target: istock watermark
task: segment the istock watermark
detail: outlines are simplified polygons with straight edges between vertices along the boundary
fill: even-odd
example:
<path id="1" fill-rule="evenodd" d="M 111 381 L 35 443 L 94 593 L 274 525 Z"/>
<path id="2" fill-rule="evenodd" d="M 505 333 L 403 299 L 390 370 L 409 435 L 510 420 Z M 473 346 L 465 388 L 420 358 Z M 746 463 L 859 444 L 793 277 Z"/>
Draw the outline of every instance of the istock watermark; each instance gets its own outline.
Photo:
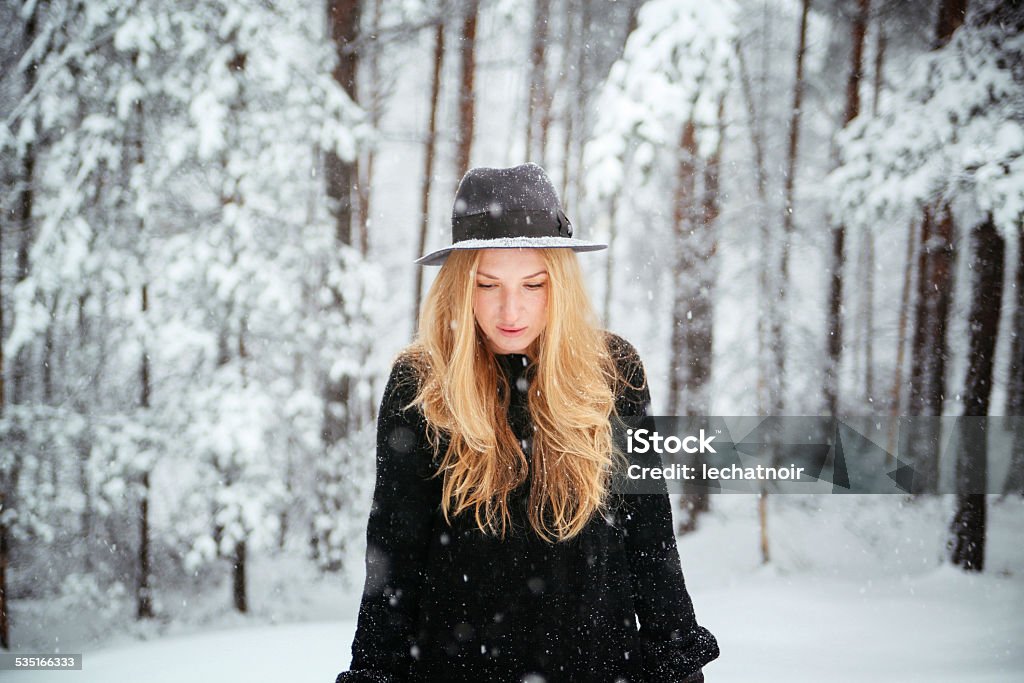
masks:
<path id="1" fill-rule="evenodd" d="M 784 417 L 648 416 L 623 418 L 615 423 L 613 438 L 625 461 L 614 473 L 612 489 L 624 493 L 850 493 L 873 494 L 944 493 L 974 494 L 1003 492 L 1006 481 L 1014 481 L 1024 475 L 1024 417 L 857 417 L 840 419 L 812 416 Z"/>
<path id="2" fill-rule="evenodd" d="M 627 452 L 642 454 L 647 453 L 651 450 L 656 453 L 677 453 L 681 451 L 688 453 L 716 453 L 710 442 L 717 438 L 714 436 L 706 437 L 703 428 L 699 432 L 699 436 L 686 436 L 681 438 L 674 435 L 664 437 L 656 431 L 652 432 L 646 429 L 627 429 Z"/>

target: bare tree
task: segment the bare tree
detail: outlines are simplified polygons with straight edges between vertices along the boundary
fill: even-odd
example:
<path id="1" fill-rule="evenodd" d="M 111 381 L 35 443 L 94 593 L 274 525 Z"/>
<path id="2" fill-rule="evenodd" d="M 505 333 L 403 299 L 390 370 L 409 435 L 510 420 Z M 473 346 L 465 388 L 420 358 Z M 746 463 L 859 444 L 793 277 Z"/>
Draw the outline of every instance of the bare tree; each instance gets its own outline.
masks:
<path id="1" fill-rule="evenodd" d="M 359 53 L 357 49 L 361 11 L 361 0 L 327 0 L 328 25 L 330 37 L 334 44 L 337 59 L 332 76 L 354 102 L 358 101 L 357 80 Z M 339 244 L 352 245 L 353 201 L 353 190 L 358 177 L 356 160 L 346 161 L 331 150 L 326 156 L 325 166 L 327 189 L 336 226 L 336 236 Z"/>
<path id="2" fill-rule="evenodd" d="M 531 159 L 543 164 L 546 142 L 546 128 L 543 124 L 548 106 L 548 99 L 546 69 L 546 51 L 550 14 L 550 0 L 534 0 L 534 11 L 530 63 L 530 81 L 526 101 L 527 108 L 526 117 L 526 137 L 525 152 L 527 159 Z"/>
<path id="3" fill-rule="evenodd" d="M 421 221 L 418 239 L 417 254 L 425 253 L 429 226 L 429 218 L 430 198 L 433 180 L 433 169 L 436 146 L 437 126 L 437 115 L 441 82 L 442 67 L 445 48 L 445 23 L 440 19 L 435 29 L 430 98 L 426 144 L 424 155 L 423 186 L 421 197 Z M 413 331 L 418 328 L 423 285 L 423 268 L 417 268 L 415 272 L 415 293 L 413 305 Z"/>
<path id="4" fill-rule="evenodd" d="M 766 360 L 768 343 L 767 338 L 769 302 L 769 247 L 771 240 L 771 227 L 768 219 L 767 176 L 765 165 L 765 149 L 763 121 L 757 107 L 754 95 L 751 76 L 748 70 L 742 43 L 737 43 L 736 49 L 740 83 L 747 111 L 747 129 L 750 134 L 755 164 L 755 179 L 758 202 L 756 211 L 762 257 L 758 261 L 758 295 L 759 299 L 757 329 L 757 414 L 764 414 L 768 407 L 775 399 L 769 396 L 768 381 L 768 372 Z"/>
<path id="5" fill-rule="evenodd" d="M 476 52 L 476 35 L 479 6 L 479 0 L 468 0 L 465 5 L 460 37 L 460 53 L 461 87 L 459 94 L 456 164 L 456 175 L 460 178 L 468 171 L 471 157 L 475 117 L 475 92 L 474 88 Z"/>
<path id="6" fill-rule="evenodd" d="M 334 45 L 336 61 L 332 76 L 353 101 L 357 101 L 357 76 L 359 61 L 358 41 L 361 12 L 361 0 L 327 0 L 327 13 L 329 36 Z M 353 202 L 358 176 L 357 159 L 345 160 L 332 150 L 326 154 L 325 163 L 326 190 L 332 215 L 335 222 L 335 241 L 340 248 L 353 246 L 352 226 L 354 217 Z M 348 433 L 352 417 L 351 401 L 353 378 L 346 373 L 338 377 L 325 379 L 322 437 L 326 445 L 334 445 Z M 334 289 L 332 295 L 334 308 L 345 315 L 345 293 Z"/>
<path id="7" fill-rule="evenodd" d="M 141 475 L 141 490 L 139 504 L 139 524 L 140 534 L 138 552 L 139 571 L 136 589 L 137 619 L 153 618 L 151 575 L 149 498 L 150 494 L 150 472 L 147 468 Z M 133 120 L 127 141 L 133 170 L 139 173 L 146 164 L 145 145 L 145 111 L 142 99 L 136 99 L 133 105 Z M 149 362 L 149 351 L 144 340 L 140 350 L 139 367 L 139 405 L 143 412 L 148 412 L 151 401 L 151 374 Z M 143 319 L 149 314 L 149 284 L 144 278 L 139 287 L 139 312 Z M 146 233 L 145 220 L 140 214 L 136 218 L 140 241 Z M 138 52 L 132 54 L 133 69 L 137 69 Z M 139 253 L 139 260 L 144 262 L 145 254 Z M 139 272 L 146 273 L 145 267 L 141 267 Z"/>
<path id="8" fill-rule="evenodd" d="M 917 295 L 912 363 L 909 413 L 914 416 L 941 416 L 947 390 L 945 373 L 948 350 L 947 330 L 953 290 L 955 224 L 949 201 L 942 198 L 937 205 L 931 204 L 922 207 L 921 235 L 919 243 Z M 940 429 L 936 421 L 921 421 L 912 431 L 910 442 L 910 456 L 915 472 L 914 493 L 924 493 L 937 491 Z M 966 0 L 940 0 L 939 17 L 932 49 L 938 49 L 948 43 L 954 30 L 962 23 L 967 6 Z"/>
<path id="9" fill-rule="evenodd" d="M 843 296 L 843 279 L 842 270 L 844 261 L 845 227 L 840 223 L 832 228 L 831 275 L 827 317 L 827 353 L 825 373 L 825 401 L 828 414 L 834 416 L 838 415 L 839 370 L 843 336 L 841 309 Z M 851 62 L 846 92 L 846 104 L 843 122 L 843 128 L 860 114 L 859 90 L 863 74 L 863 52 L 870 5 L 869 0 L 858 0 L 858 10 L 851 27 Z"/>
<path id="10" fill-rule="evenodd" d="M 893 382 L 890 390 L 889 405 L 890 424 L 887 436 L 887 451 L 889 461 L 893 460 L 896 446 L 896 419 L 901 413 L 901 395 L 903 387 L 903 376 L 905 364 L 907 327 L 913 283 L 914 263 L 914 254 L 917 247 L 916 238 L 918 231 L 916 222 L 911 222 L 907 234 L 907 240 L 904 259 L 905 263 L 897 327 L 897 346 L 896 361 L 893 376 Z"/>
<path id="11" fill-rule="evenodd" d="M 782 214 L 783 237 L 780 251 L 775 300 L 771 305 L 777 309 L 773 317 L 771 346 L 775 357 L 775 376 L 780 390 L 775 393 L 774 415 L 781 415 L 784 410 L 784 391 L 786 372 L 785 362 L 786 348 L 786 336 L 782 329 L 782 322 L 786 315 L 786 304 L 789 287 L 789 256 L 794 224 L 794 197 L 800 126 L 804 88 L 804 59 L 806 48 L 808 15 L 811 4 L 810 0 L 802 0 L 796 59 L 792 106 L 788 140 L 786 170 L 784 181 L 784 206 Z"/>
<path id="12" fill-rule="evenodd" d="M 668 414 L 677 415 L 682 407 L 682 392 L 688 384 L 689 356 L 686 349 L 686 338 L 684 326 L 691 324 L 692 314 L 690 295 L 692 289 L 684 279 L 692 274 L 692 263 L 686 252 L 686 237 L 696 231 L 694 206 L 695 202 L 697 161 L 696 127 L 692 118 L 684 123 L 679 144 L 678 159 L 673 202 L 674 264 L 673 272 L 675 276 L 670 356 L 673 361 L 669 377 Z"/>
<path id="13" fill-rule="evenodd" d="M 986 489 L 987 471 L 986 420 L 977 419 L 989 415 L 989 409 L 996 341 L 998 336 L 1003 290 L 1003 276 L 1005 245 L 990 215 L 973 229 L 973 248 L 972 269 L 974 276 L 971 310 L 969 320 L 969 343 L 968 364 L 963 398 L 965 419 L 959 421 L 960 442 L 957 463 L 957 509 L 950 528 L 950 561 L 968 571 L 983 571 L 986 533 Z"/>
<path id="14" fill-rule="evenodd" d="M 582 89 L 583 41 L 577 40 L 564 46 L 562 61 L 562 78 L 568 79 L 571 71 L 573 75 L 572 86 L 563 92 L 562 109 L 563 136 L 561 194 L 563 205 L 568 209 L 572 154 L 572 147 L 578 107 L 578 95 Z M 582 3 L 584 7 L 577 7 L 575 0 L 564 0 L 564 29 L 567 34 L 579 36 L 583 29 L 583 14 L 586 4 Z"/>
<path id="15" fill-rule="evenodd" d="M 1024 357 L 1024 223 L 1019 223 L 1017 233 L 1017 255 L 1014 260 L 1016 272 L 1015 277 L 1010 359 L 1009 364 L 1005 415 L 1016 416 L 1014 423 L 1014 434 L 1010 470 L 1004 482 L 1003 494 L 1017 493 L 1024 496 L 1024 416 Z"/>
<path id="16" fill-rule="evenodd" d="M 864 359 L 863 398 L 866 404 L 873 405 L 875 401 L 874 356 L 875 325 L 874 321 L 875 303 L 874 299 L 876 262 L 875 253 L 875 235 L 869 231 L 864 231 L 862 238 L 862 256 L 864 283 L 862 298 L 861 328 L 863 333 L 863 355 Z M 886 36 L 884 23 L 880 16 L 875 22 L 875 54 L 873 73 L 872 117 L 878 115 L 882 86 L 884 81 L 883 70 L 886 45 Z"/>
<path id="17" fill-rule="evenodd" d="M 720 212 L 720 168 L 725 125 L 724 95 L 719 101 L 717 115 L 718 141 L 714 150 L 703 165 L 702 174 L 703 186 L 700 199 L 697 231 L 703 234 L 684 247 L 688 272 L 696 289 L 692 293 L 692 318 L 684 328 L 684 343 L 688 355 L 687 402 L 684 408 L 688 415 L 708 414 L 711 409 L 710 390 L 714 340 L 714 286 L 717 275 L 716 261 L 717 241 L 716 223 Z M 706 491 L 683 494 L 679 503 L 686 514 L 681 526 L 682 533 L 696 530 L 699 516 L 710 510 L 710 497 Z"/>
<path id="18" fill-rule="evenodd" d="M 366 45 L 368 68 L 366 105 L 370 124 L 376 131 L 379 127 L 383 111 L 384 92 L 386 88 L 380 66 L 381 43 L 379 33 L 381 26 L 381 0 L 372 0 L 372 9 Z M 375 147 L 369 146 L 364 155 L 363 163 L 358 165 L 357 172 L 359 176 L 355 190 L 357 198 L 355 220 L 358 232 L 358 241 L 360 253 L 365 257 L 369 252 L 369 230 L 372 186 L 375 161 Z"/>
<path id="19" fill-rule="evenodd" d="M 29 141 L 21 155 L 20 175 L 17 179 L 20 185 L 17 208 L 18 239 L 15 274 L 16 282 L 20 283 L 28 276 L 30 247 L 35 233 L 33 219 L 37 145 L 36 141 Z M 24 70 L 24 94 L 31 94 L 35 88 L 42 56 L 47 48 L 41 49 L 34 44 L 39 33 L 39 24 L 48 3 L 40 2 L 34 4 L 26 17 L 22 33 L 22 52 L 29 55 Z M 11 402 L 16 405 L 25 399 L 28 370 L 25 349 L 18 350 L 12 359 L 5 359 L 0 348 L 0 418 L 4 415 L 7 389 L 6 377 L 11 376 Z M 0 520 L 0 647 L 10 649 L 9 598 L 7 580 L 7 569 L 10 564 L 12 533 L 6 522 Z M 17 486 L 21 467 L 16 458 L 0 487 L 0 509 L 8 509 Z M 0 347 L 4 343 L 3 300 L 0 296 Z M 3 249 L 0 249 L 0 277 L 2 274 Z M 2 226 L 0 226 L 0 240 L 2 240 Z"/>

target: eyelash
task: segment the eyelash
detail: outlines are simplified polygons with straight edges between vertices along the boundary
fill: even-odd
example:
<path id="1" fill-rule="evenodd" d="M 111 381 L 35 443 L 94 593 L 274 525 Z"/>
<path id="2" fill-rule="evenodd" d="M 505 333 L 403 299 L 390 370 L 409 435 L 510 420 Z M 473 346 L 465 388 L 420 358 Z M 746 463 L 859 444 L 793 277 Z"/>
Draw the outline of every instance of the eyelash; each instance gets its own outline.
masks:
<path id="1" fill-rule="evenodd" d="M 538 290 L 544 287 L 546 283 L 540 283 L 538 284 L 529 284 L 525 285 L 526 289 Z M 483 289 L 492 289 L 497 285 L 477 283 L 476 287 Z"/>

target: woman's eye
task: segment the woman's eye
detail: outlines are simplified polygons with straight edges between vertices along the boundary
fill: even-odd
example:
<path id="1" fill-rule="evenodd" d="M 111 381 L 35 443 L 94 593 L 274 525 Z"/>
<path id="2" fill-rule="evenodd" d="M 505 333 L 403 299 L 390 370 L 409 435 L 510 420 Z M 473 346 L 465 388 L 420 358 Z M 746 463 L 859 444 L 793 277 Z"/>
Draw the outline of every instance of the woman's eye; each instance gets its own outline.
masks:
<path id="1" fill-rule="evenodd" d="M 545 283 L 537 283 L 533 284 L 527 284 L 526 287 L 528 289 L 535 290 L 539 289 L 543 287 Z"/>
<path id="2" fill-rule="evenodd" d="M 477 283 L 477 287 L 479 288 L 486 289 L 490 289 L 494 287 L 496 285 L 491 284 Z"/>

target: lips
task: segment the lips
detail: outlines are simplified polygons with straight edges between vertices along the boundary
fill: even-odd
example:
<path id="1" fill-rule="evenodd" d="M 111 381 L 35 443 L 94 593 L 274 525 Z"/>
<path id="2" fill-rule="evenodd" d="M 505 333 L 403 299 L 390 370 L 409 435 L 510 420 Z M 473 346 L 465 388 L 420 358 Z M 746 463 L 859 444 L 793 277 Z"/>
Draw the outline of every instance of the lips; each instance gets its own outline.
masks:
<path id="1" fill-rule="evenodd" d="M 510 328 L 506 327 L 498 326 L 498 330 L 505 336 L 517 336 L 523 332 L 527 327 L 514 328 Z"/>

